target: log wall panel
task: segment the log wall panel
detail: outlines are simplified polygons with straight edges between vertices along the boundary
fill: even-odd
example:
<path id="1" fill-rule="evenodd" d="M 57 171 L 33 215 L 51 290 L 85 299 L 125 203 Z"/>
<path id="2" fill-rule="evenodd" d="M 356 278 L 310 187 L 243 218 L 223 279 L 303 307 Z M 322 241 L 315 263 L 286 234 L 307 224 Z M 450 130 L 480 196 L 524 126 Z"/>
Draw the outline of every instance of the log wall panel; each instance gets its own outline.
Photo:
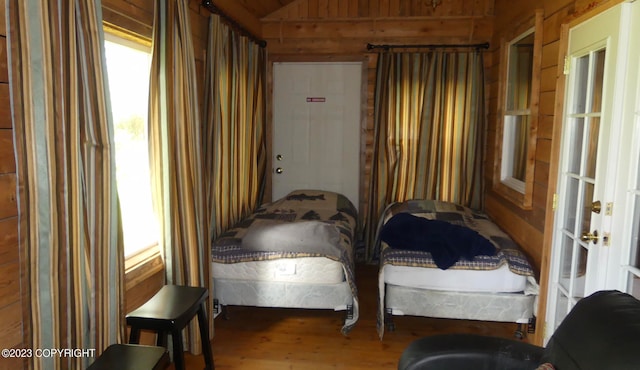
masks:
<path id="1" fill-rule="evenodd" d="M 108 22 L 119 26 L 135 33 L 151 38 L 152 34 L 153 18 L 154 16 L 152 3 L 144 0 L 102 0 L 103 15 L 103 19 Z"/>
<path id="2" fill-rule="evenodd" d="M 12 173 L 16 173 L 16 168 L 14 155 L 13 136 L 13 129 L 0 129 L 0 174 Z"/>
<path id="3" fill-rule="evenodd" d="M 10 98 L 10 88 L 8 83 L 0 83 L 0 129 L 12 129 Z M 0 37 L 0 43 L 2 40 Z"/>
<path id="4" fill-rule="evenodd" d="M 557 66 L 557 60 L 559 51 L 559 47 L 560 41 L 555 41 L 547 44 L 543 46 L 542 54 L 541 67 L 544 68 L 554 67 Z"/>
<path id="5" fill-rule="evenodd" d="M 16 247 L 18 244 L 18 221 L 17 217 L 8 217 L 0 220 L 0 265 L 14 262 L 19 260 L 19 251 Z"/>
<path id="6" fill-rule="evenodd" d="M 20 272 L 19 259 L 16 259 L 8 263 L 0 264 L 0 307 L 4 307 L 13 303 L 20 301 L 20 290 L 15 287 L 20 285 Z"/>
<path id="7" fill-rule="evenodd" d="M 18 227 L 18 212 L 16 178 L 16 164 L 14 151 L 10 93 L 6 13 L 6 0 L 0 0 L 0 329 L 0 348 L 25 348 L 30 336 L 28 329 L 23 326 L 23 317 L 29 317 L 26 308 L 26 290 L 22 288 L 24 284 L 24 273 L 26 262 L 19 248 Z M 0 359 L 0 369 L 22 370 L 26 368 L 26 359 Z"/>
<path id="8" fill-rule="evenodd" d="M 545 115 L 540 117 L 538 123 L 538 128 L 537 135 L 539 139 L 552 139 L 554 121 L 554 117 L 549 115 Z"/>
<path id="9" fill-rule="evenodd" d="M 456 16 L 463 15 L 475 15 L 480 16 L 493 14 L 494 0 L 444 0 L 438 6 L 434 8 L 431 1 L 413 0 L 297 0 L 263 17 L 262 20 L 285 20 L 302 19 L 343 18 L 351 17 L 364 18 L 422 17 Z"/>
<path id="10" fill-rule="evenodd" d="M 0 326 L 2 329 L 0 332 L 0 348 L 22 348 L 22 342 L 22 310 L 21 303 L 17 301 L 7 305 L 0 307 Z M 1 360 L 5 362 L 5 359 Z"/>
<path id="11" fill-rule="evenodd" d="M 213 0 L 212 3 L 246 29 L 254 35 L 260 38 L 261 32 L 261 26 L 259 18 L 240 2 L 236 0 Z M 187 0 L 194 6 L 190 7 L 193 9 L 201 3 L 201 1 Z M 204 16 L 208 14 L 201 10 L 197 12 Z M 259 1 L 251 1 L 251 3 L 256 3 Z"/>

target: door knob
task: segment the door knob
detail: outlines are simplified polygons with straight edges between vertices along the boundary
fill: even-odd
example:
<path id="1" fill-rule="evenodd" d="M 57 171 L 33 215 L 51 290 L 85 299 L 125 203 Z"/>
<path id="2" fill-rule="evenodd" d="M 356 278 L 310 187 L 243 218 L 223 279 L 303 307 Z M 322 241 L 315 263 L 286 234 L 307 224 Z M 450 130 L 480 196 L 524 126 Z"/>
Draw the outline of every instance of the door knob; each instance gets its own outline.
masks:
<path id="1" fill-rule="evenodd" d="M 283 156 L 281 154 L 277 154 L 279 155 L 276 155 L 276 160 L 279 161 L 283 160 Z"/>
<path id="2" fill-rule="evenodd" d="M 276 168 L 275 172 L 279 174 L 283 173 L 283 168 L 279 167 L 277 168 Z"/>
<path id="3" fill-rule="evenodd" d="M 598 199 L 598 201 L 594 201 L 592 204 L 591 210 L 593 213 L 600 214 L 601 210 L 601 203 Z"/>
<path id="4" fill-rule="evenodd" d="M 582 233 L 581 238 L 582 241 L 587 242 L 587 243 L 592 242 L 595 244 L 597 244 L 598 240 L 598 233 L 596 229 L 593 233 L 586 232 Z"/>

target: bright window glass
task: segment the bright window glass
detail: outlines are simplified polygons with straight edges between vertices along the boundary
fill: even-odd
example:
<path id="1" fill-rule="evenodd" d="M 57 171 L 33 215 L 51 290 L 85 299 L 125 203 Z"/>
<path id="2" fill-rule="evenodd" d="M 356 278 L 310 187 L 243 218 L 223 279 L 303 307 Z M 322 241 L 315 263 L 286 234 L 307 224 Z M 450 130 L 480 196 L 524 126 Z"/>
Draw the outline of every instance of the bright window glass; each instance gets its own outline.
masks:
<path id="1" fill-rule="evenodd" d="M 125 252 L 125 257 L 130 257 L 143 250 L 157 245 L 159 232 L 156 218 L 153 213 L 150 180 L 147 127 L 149 84 L 151 53 L 150 47 L 132 37 L 124 38 L 105 31 L 105 47 L 112 116 L 113 116 L 116 153 L 116 177 L 122 216 Z"/>
<path id="2" fill-rule="evenodd" d="M 525 189 L 526 171 L 531 112 L 530 108 L 532 83 L 534 38 L 534 32 L 531 30 L 520 36 L 509 45 L 506 100 L 505 105 L 503 148 L 502 179 L 507 185 L 523 193 Z"/>

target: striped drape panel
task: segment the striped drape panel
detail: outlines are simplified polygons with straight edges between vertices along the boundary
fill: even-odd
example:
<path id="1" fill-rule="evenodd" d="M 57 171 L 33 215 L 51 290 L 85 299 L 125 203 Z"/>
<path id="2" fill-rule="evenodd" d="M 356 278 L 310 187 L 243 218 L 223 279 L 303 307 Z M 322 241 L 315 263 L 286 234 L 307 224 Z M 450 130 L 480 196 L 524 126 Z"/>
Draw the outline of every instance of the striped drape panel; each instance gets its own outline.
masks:
<path id="1" fill-rule="evenodd" d="M 97 355 L 110 344 L 120 341 L 124 336 L 123 309 L 123 256 L 115 178 L 114 146 L 104 62 L 101 4 L 99 0 L 10 0 L 10 55 L 14 121 L 20 191 L 21 217 L 20 244 L 27 252 L 30 268 L 28 282 L 31 318 L 32 349 L 69 348 L 96 349 Z M 33 369 L 84 369 L 92 359 L 80 357 L 34 357 L 30 359 Z"/>
<path id="2" fill-rule="evenodd" d="M 188 2 L 181 0 L 164 0 L 156 2 L 155 11 L 150 90 L 149 134 L 152 190 L 155 210 L 158 214 L 161 231 L 160 244 L 163 250 L 167 283 L 171 284 L 209 287 L 210 247 L 208 226 L 210 217 L 204 203 L 203 186 L 207 174 L 203 174 L 201 156 L 201 134 L 195 61 L 190 22 Z M 186 341 L 191 352 L 197 354 L 201 352 L 202 344 L 195 319 L 186 332 Z"/>
<path id="3" fill-rule="evenodd" d="M 253 211 L 260 202 L 263 194 L 266 165 L 265 124 L 265 91 L 266 51 L 255 43 L 231 30 L 221 22 L 219 16 L 213 14 L 210 18 L 210 25 L 205 92 L 204 124 L 205 130 L 205 171 L 211 174 L 211 181 L 208 185 L 207 193 L 211 195 L 209 202 L 212 212 L 211 234 L 215 237 Z"/>
<path id="4" fill-rule="evenodd" d="M 377 260 L 378 256 L 374 241 L 378 220 L 386 206 L 391 202 L 422 198 L 449 201 L 476 208 L 482 208 L 482 177 L 483 147 L 485 123 L 483 84 L 483 60 L 481 51 L 457 52 L 439 50 L 422 53 L 381 53 L 378 60 L 375 99 L 375 129 L 372 171 L 368 199 L 368 213 L 365 221 L 366 231 L 367 261 Z"/>

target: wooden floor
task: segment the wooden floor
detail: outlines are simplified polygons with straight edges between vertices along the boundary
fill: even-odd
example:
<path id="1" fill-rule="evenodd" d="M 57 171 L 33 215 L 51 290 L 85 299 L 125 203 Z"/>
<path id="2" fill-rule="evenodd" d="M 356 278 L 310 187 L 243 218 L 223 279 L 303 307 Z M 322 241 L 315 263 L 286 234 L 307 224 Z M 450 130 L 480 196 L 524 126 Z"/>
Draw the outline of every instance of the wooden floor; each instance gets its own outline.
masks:
<path id="1" fill-rule="evenodd" d="M 447 333 L 468 333 L 513 338 L 516 324 L 459 320 L 436 319 L 416 317 L 395 317 L 396 328 L 395 332 L 386 332 L 383 341 L 379 339 L 376 331 L 377 289 L 377 266 L 363 265 L 357 267 L 356 272 L 360 302 L 360 319 L 348 337 L 340 333 L 344 313 L 324 310 L 280 309 L 245 307 L 229 307 L 229 321 L 219 317 L 215 320 L 215 334 L 212 345 L 216 370 L 239 369 L 281 370 L 285 369 L 302 370 L 345 369 L 354 370 L 384 370 L 396 369 L 399 357 L 408 344 L 419 337 Z M 187 369 L 203 369 L 204 363 L 201 357 L 186 354 Z"/>

